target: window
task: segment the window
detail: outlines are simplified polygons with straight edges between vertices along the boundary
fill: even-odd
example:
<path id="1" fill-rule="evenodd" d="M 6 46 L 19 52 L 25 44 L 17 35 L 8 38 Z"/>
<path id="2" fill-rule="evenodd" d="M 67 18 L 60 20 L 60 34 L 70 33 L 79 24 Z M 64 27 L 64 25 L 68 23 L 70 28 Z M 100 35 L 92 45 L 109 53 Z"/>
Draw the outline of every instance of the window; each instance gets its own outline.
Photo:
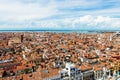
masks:
<path id="1" fill-rule="evenodd" d="M 76 72 L 76 75 L 81 73 L 80 69 L 79 71 L 78 69 Z"/>
<path id="2" fill-rule="evenodd" d="M 82 71 L 78 70 L 78 74 L 82 73 L 80 72 Z"/>
<path id="3" fill-rule="evenodd" d="M 109 75 L 109 72 L 106 72 L 107 75 Z"/>
<path id="4" fill-rule="evenodd" d="M 73 73 L 70 73 L 70 76 L 73 76 Z"/>
<path id="5" fill-rule="evenodd" d="M 61 78 L 65 77 L 64 76 L 64 73 L 61 73 Z"/>
<path id="6" fill-rule="evenodd" d="M 75 71 L 75 68 L 71 68 L 70 71 Z"/>

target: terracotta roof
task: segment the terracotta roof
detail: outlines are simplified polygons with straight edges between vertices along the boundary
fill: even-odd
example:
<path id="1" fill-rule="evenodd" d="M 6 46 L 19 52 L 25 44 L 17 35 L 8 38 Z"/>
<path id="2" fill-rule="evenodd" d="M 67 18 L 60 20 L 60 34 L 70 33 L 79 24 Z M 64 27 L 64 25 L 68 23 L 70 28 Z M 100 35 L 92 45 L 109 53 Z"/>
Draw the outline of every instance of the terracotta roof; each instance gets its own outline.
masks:
<path id="1" fill-rule="evenodd" d="M 82 64 L 80 67 L 81 70 L 83 71 L 92 70 L 92 66 L 88 64 Z"/>

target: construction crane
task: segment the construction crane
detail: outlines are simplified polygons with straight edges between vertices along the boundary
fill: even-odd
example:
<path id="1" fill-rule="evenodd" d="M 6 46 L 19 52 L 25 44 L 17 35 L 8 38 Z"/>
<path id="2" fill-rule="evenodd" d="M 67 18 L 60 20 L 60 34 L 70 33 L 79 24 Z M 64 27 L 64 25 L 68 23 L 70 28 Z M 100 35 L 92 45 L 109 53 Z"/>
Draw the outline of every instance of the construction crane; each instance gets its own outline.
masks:
<path id="1" fill-rule="evenodd" d="M 110 41 L 112 41 L 112 39 L 116 36 L 120 35 L 120 32 L 119 31 L 114 34 L 110 36 Z"/>

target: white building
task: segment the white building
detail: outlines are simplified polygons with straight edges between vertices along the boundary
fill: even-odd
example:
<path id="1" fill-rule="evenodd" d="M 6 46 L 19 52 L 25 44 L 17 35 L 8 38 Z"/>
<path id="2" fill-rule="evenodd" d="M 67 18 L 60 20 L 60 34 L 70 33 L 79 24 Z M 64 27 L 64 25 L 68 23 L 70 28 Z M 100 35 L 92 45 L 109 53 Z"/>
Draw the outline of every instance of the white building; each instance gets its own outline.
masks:
<path id="1" fill-rule="evenodd" d="M 82 74 L 80 69 L 75 67 L 75 65 L 73 63 L 69 62 L 68 61 L 65 65 L 65 67 L 61 72 L 60 70 L 61 79 L 64 80 L 72 80 L 70 79 L 77 80 L 84 80 L 82 78 Z"/>

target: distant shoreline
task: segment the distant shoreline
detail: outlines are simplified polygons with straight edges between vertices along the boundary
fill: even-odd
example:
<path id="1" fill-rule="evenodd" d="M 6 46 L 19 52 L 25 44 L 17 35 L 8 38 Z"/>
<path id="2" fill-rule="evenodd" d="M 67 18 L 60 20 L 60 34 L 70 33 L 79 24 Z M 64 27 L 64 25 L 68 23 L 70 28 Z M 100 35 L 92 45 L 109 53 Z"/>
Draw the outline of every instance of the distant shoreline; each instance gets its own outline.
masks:
<path id="1" fill-rule="evenodd" d="M 79 33 L 101 33 L 112 32 L 110 33 L 115 32 L 120 31 L 120 30 L 0 30 L 0 33 L 5 32 L 51 32 L 55 33 L 53 32 L 64 33 L 74 33 L 72 32 Z"/>

